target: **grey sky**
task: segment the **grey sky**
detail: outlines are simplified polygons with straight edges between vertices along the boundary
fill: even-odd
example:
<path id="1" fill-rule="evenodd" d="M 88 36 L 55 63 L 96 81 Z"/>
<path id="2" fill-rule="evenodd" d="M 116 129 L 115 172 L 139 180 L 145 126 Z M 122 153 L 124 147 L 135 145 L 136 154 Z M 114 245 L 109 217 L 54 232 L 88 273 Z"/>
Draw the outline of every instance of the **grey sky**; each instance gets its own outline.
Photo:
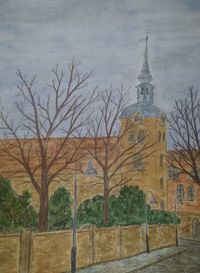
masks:
<path id="1" fill-rule="evenodd" d="M 189 85 L 200 86 L 200 0 L 83 0 L 0 0 L 1 7 L 0 16 L 0 105 L 8 105 L 13 101 L 16 90 L 17 79 L 15 75 L 17 67 L 29 74 L 37 74 L 39 81 L 44 85 L 51 79 L 50 71 L 57 63 L 62 67 L 66 66 L 73 57 L 82 63 L 82 70 L 94 70 L 95 74 L 90 84 L 97 84 L 102 88 L 110 85 L 117 86 L 122 83 L 126 86 L 132 86 L 132 103 L 136 101 L 136 93 L 137 77 L 142 66 L 142 59 L 144 47 L 144 38 L 147 27 L 149 31 L 149 59 L 150 67 L 156 89 L 156 103 L 168 112 L 174 100 L 181 97 Z"/>

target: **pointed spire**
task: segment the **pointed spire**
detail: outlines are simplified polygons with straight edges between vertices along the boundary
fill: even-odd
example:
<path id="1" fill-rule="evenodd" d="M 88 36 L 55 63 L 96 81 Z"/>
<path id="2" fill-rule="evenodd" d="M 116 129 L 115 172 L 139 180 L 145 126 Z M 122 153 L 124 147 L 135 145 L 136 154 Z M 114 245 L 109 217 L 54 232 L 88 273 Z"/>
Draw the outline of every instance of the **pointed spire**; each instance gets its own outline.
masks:
<path id="1" fill-rule="evenodd" d="M 142 82 L 151 82 L 152 78 L 152 77 L 150 73 L 148 61 L 148 36 L 146 35 L 145 41 L 146 41 L 144 53 L 143 65 L 140 75 L 138 77 L 139 81 Z"/>

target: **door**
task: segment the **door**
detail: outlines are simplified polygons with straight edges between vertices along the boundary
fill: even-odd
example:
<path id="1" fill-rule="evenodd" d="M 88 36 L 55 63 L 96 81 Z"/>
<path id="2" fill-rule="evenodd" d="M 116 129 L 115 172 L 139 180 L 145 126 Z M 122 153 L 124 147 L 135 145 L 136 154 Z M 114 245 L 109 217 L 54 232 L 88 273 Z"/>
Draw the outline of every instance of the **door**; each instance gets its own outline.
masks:
<path id="1" fill-rule="evenodd" d="M 196 218 L 195 217 L 192 221 L 192 235 L 194 236 L 198 236 L 199 234 L 199 220 Z"/>

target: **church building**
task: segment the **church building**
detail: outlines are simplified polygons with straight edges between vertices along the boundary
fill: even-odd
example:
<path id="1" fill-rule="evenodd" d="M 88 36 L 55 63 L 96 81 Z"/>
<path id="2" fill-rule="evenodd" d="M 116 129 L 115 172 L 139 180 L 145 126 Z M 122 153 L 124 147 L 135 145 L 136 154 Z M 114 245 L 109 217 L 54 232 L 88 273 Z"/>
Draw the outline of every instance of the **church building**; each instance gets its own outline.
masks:
<path id="1" fill-rule="evenodd" d="M 167 209 L 167 165 L 166 161 L 167 151 L 167 128 L 166 115 L 159 107 L 155 105 L 154 94 L 156 91 L 155 87 L 152 83 L 153 78 L 150 72 L 148 58 L 148 37 L 146 37 L 143 64 L 142 69 L 138 77 L 139 83 L 136 87 L 137 93 L 137 102 L 129 106 L 123 110 L 121 119 L 122 125 L 129 118 L 137 117 L 140 121 L 137 130 L 134 129 L 133 131 L 128 133 L 127 140 L 127 145 L 136 138 L 140 137 L 141 132 L 146 132 L 147 137 L 144 141 L 148 143 L 152 143 L 151 151 L 144 161 L 145 161 L 144 168 L 140 168 L 138 171 L 133 169 L 132 174 L 132 183 L 133 185 L 137 184 L 146 194 L 148 203 L 154 208 L 165 210 Z"/>

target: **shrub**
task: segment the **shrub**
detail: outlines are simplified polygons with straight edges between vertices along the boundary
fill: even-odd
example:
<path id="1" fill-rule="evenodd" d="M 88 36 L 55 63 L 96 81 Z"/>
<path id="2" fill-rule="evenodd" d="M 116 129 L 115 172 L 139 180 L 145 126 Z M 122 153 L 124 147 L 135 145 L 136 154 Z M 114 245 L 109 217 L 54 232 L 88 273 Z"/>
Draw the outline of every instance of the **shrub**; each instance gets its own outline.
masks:
<path id="1" fill-rule="evenodd" d="M 180 222 L 180 218 L 178 218 L 174 212 L 165 211 L 159 210 L 148 210 L 148 220 L 149 224 L 179 224 Z"/>
<path id="2" fill-rule="evenodd" d="M 109 225 L 118 225 L 122 226 L 125 225 L 142 224 L 146 222 L 146 214 L 147 212 L 148 224 L 173 224 L 180 223 L 180 219 L 176 215 L 175 213 L 166 211 L 156 210 L 152 210 L 149 205 L 145 206 L 145 196 L 144 191 L 140 190 L 138 186 L 123 186 L 120 191 L 118 196 L 111 195 L 109 198 Z M 90 199 L 85 200 L 85 201 L 79 205 L 77 216 L 78 216 L 78 225 L 79 227 L 84 224 L 94 224 L 99 227 L 100 226 L 104 226 L 103 221 L 103 196 L 98 195 Z"/>
<path id="3" fill-rule="evenodd" d="M 71 228 L 72 226 L 72 215 L 71 208 L 72 200 L 69 191 L 68 191 L 63 187 L 59 187 L 53 194 L 50 198 L 49 201 L 49 209 L 48 222 L 49 230 L 55 230 Z"/>
<path id="4" fill-rule="evenodd" d="M 103 196 L 98 195 L 90 199 L 88 199 L 81 203 L 77 211 L 77 222 L 79 227 L 84 224 L 91 223 L 89 224 L 94 224 L 97 226 L 103 226 Z"/>
<path id="5" fill-rule="evenodd" d="M 30 228 L 35 229 L 37 226 L 37 214 L 31 204 L 31 195 L 28 191 L 24 191 L 21 195 L 16 194 L 16 193 L 12 188 L 9 180 L 7 180 L 0 176 L 0 231 L 9 231 L 18 229 L 23 227 L 24 228 Z"/>

